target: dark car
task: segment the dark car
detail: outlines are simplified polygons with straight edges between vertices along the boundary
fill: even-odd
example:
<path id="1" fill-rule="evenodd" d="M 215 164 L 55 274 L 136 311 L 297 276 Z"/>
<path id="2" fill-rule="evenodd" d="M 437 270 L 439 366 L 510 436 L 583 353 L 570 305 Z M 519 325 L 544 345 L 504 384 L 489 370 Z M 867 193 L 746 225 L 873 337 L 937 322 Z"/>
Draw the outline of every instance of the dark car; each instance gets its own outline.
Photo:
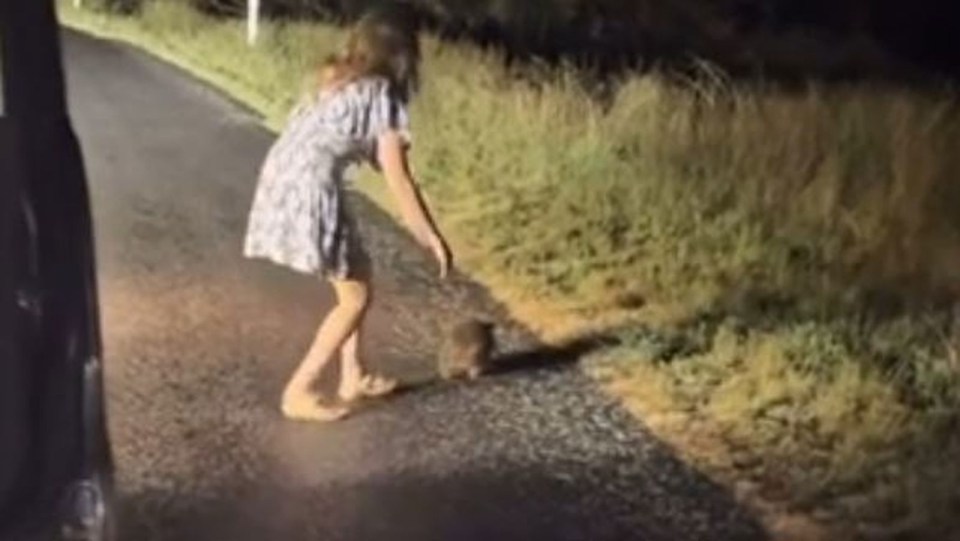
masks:
<path id="1" fill-rule="evenodd" d="M 95 268 L 89 205 L 82 159 L 66 107 L 58 30 L 52 0 L 0 0 L 0 60 L 3 64 L 3 118 L 0 122 L 0 541 L 52 540 L 59 539 L 105 540 L 113 537 L 112 466 L 103 404 L 102 365 Z"/>

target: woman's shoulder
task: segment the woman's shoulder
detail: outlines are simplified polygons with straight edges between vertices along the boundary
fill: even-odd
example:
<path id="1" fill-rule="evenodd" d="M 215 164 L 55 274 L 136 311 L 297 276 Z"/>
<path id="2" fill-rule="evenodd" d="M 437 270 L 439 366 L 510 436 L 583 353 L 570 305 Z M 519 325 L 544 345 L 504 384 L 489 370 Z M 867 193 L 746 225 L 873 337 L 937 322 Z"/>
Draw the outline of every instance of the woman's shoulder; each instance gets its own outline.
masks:
<path id="1" fill-rule="evenodd" d="M 373 100 L 388 92 L 390 87 L 389 81 L 384 77 L 373 75 L 368 75 L 357 78 L 344 86 L 343 91 L 348 94 L 363 101 Z"/>
<path id="2" fill-rule="evenodd" d="M 389 90 L 389 82 L 385 79 L 379 77 L 365 76 L 337 84 L 329 85 L 323 88 L 317 89 L 311 100 L 317 106 L 321 109 L 332 107 L 336 109 L 344 107 L 366 109 Z"/>

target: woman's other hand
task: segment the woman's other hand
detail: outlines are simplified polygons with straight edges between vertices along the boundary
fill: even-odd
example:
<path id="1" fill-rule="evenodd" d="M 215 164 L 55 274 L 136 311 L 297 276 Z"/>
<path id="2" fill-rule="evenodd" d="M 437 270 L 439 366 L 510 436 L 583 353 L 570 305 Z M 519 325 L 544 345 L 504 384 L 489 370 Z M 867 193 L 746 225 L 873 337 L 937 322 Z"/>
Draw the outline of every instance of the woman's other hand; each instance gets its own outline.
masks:
<path id="1" fill-rule="evenodd" d="M 428 242 L 428 246 L 437 262 L 439 266 L 439 275 L 441 279 L 446 279 L 453 265 L 452 253 L 446 241 L 438 234 L 432 234 Z"/>

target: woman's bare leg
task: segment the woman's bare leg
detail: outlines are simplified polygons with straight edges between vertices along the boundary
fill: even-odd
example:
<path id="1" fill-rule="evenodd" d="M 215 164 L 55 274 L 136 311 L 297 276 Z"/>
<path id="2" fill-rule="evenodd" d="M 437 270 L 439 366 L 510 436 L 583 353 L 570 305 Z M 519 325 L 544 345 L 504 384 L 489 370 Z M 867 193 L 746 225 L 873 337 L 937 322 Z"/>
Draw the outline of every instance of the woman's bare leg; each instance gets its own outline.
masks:
<path id="1" fill-rule="evenodd" d="M 363 325 L 361 322 L 350 336 L 346 340 L 341 349 L 340 356 L 341 360 L 340 381 L 338 389 L 338 393 L 341 398 L 347 400 L 354 398 L 360 381 L 363 376 L 364 372 L 361 359 L 360 344 Z"/>
<path id="2" fill-rule="evenodd" d="M 370 374 L 363 365 L 363 359 L 361 350 L 363 325 L 362 320 L 354 332 L 347 338 L 341 349 L 341 378 L 338 391 L 340 398 L 345 401 L 351 401 L 363 396 L 381 396 L 389 393 L 396 388 L 397 382 L 391 379 Z"/>
<path id="3" fill-rule="evenodd" d="M 286 416 L 299 419 L 323 421 L 339 419 L 348 413 L 345 407 L 326 407 L 319 404 L 311 386 L 322 370 L 351 335 L 355 335 L 367 308 L 369 296 L 369 286 L 365 280 L 331 280 L 337 299 L 337 304 L 324 320 L 309 351 L 287 385 L 282 398 L 282 410 Z"/>

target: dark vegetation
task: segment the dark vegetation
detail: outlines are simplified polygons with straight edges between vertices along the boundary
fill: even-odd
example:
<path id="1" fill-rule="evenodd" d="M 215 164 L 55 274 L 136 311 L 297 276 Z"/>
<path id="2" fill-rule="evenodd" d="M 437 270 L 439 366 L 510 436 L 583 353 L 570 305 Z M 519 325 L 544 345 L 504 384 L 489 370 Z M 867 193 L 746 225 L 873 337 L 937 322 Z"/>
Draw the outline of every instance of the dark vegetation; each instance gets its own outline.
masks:
<path id="1" fill-rule="evenodd" d="M 655 68 L 684 69 L 693 65 L 693 59 L 709 61 L 731 74 L 783 80 L 880 78 L 916 82 L 960 77 L 960 47 L 952 46 L 959 26 L 960 7 L 938 0 L 919 0 L 908 3 L 891 0 L 405 0 L 421 21 L 437 34 L 450 39 L 461 39 L 503 50 L 508 61 L 537 59 L 553 63 L 564 61 L 609 73 L 624 68 Z M 385 0 L 263 0 L 263 13 L 269 18 L 349 21 Z M 207 14 L 225 17 L 244 15 L 246 0 L 95 0 L 99 4 L 115 11 L 132 12 L 146 1 L 187 2 Z"/>

